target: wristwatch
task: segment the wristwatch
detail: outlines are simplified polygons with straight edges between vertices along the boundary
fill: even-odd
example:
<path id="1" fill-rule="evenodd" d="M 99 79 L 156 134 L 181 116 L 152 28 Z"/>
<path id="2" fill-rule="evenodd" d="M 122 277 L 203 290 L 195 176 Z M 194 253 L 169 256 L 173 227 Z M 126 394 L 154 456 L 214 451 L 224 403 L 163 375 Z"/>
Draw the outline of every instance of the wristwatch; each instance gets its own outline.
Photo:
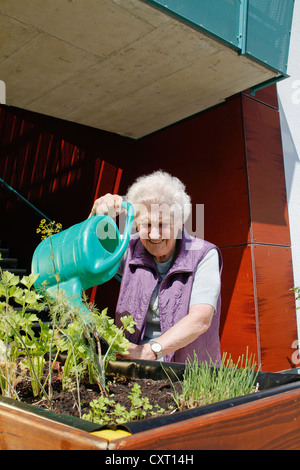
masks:
<path id="1" fill-rule="evenodd" d="M 162 347 L 160 343 L 156 342 L 153 340 L 152 340 L 149 342 L 151 350 L 155 353 L 156 357 L 156 359 L 160 359 L 163 356 L 162 351 Z"/>

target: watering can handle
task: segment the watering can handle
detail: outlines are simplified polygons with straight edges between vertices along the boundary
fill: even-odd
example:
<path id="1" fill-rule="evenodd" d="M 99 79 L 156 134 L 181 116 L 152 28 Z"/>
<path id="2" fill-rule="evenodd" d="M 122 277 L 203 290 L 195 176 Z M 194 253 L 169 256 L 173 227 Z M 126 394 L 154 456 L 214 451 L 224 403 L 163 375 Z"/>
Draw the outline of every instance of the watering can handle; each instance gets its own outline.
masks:
<path id="1" fill-rule="evenodd" d="M 127 247 L 131 233 L 133 220 L 134 220 L 134 207 L 130 203 L 123 201 L 122 203 L 122 207 L 126 210 L 127 214 L 126 222 L 124 230 L 123 237 L 120 249 L 123 255 Z"/>
<path id="2" fill-rule="evenodd" d="M 122 206 L 127 212 L 126 224 L 125 224 L 122 241 L 118 251 L 110 258 L 109 263 L 107 267 L 108 269 L 116 264 L 117 261 L 121 259 L 127 248 L 129 241 L 131 233 L 133 220 L 134 218 L 134 208 L 130 203 L 123 201 Z"/>

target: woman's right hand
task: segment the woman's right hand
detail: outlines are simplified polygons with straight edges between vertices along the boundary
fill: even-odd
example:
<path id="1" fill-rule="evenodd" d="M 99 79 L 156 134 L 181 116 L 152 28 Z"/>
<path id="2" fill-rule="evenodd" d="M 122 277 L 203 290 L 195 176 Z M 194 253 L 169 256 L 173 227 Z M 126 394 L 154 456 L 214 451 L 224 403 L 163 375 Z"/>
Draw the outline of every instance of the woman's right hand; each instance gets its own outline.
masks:
<path id="1" fill-rule="evenodd" d="M 94 203 L 91 212 L 89 216 L 90 217 L 96 214 L 99 215 L 108 215 L 111 217 L 115 217 L 121 213 L 123 209 L 121 207 L 123 199 L 122 197 L 116 194 L 107 193 L 107 194 L 97 199 Z"/>

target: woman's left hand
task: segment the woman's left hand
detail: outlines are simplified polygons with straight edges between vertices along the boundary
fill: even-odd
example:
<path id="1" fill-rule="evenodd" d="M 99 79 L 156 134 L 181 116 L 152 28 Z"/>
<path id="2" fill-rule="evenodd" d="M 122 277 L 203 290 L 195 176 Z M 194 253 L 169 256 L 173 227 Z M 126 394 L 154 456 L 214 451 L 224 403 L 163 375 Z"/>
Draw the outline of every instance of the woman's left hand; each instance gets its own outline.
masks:
<path id="1" fill-rule="evenodd" d="M 143 345 L 138 345 L 131 343 L 128 349 L 128 354 L 123 356 L 119 355 L 118 356 L 119 358 L 132 359 L 152 360 L 156 360 L 156 358 L 155 354 L 151 349 L 149 343 L 141 344 Z"/>

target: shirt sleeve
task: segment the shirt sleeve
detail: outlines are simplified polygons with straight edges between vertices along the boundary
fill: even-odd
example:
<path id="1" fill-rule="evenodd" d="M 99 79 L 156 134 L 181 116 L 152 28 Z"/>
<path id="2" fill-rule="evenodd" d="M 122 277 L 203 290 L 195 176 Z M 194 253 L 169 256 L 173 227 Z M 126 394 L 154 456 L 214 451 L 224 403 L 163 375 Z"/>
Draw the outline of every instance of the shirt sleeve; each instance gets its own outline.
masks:
<path id="1" fill-rule="evenodd" d="M 190 307 L 199 304 L 208 304 L 213 306 L 216 312 L 217 301 L 220 293 L 221 285 L 219 266 L 219 256 L 217 250 L 213 247 L 199 264 L 196 271 L 192 288 L 190 303 Z"/>

